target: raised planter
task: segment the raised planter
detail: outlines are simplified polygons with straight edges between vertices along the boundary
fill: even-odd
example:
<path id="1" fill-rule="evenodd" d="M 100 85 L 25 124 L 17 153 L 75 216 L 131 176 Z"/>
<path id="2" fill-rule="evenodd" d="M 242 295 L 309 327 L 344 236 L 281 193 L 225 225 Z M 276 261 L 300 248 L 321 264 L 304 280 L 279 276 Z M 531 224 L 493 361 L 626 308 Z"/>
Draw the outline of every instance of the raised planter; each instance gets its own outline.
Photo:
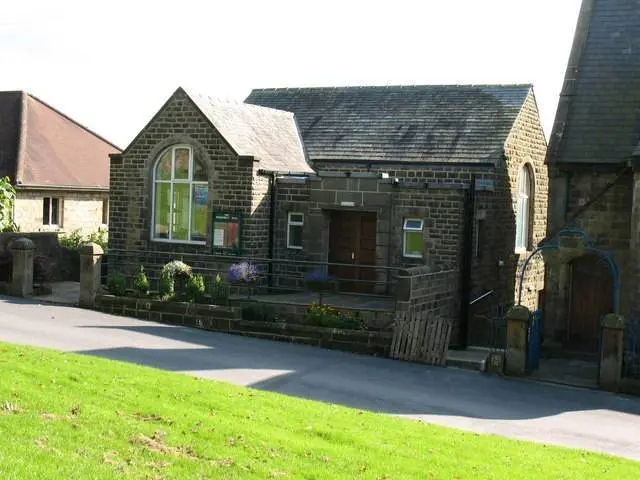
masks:
<path id="1" fill-rule="evenodd" d="M 267 339 L 312 345 L 321 347 L 371 355 L 388 356 L 392 338 L 391 332 L 383 331 L 345 330 L 321 327 L 285 322 L 260 322 L 241 319 L 241 309 L 237 307 L 198 304 L 181 302 L 165 302 L 157 300 L 121 297 L 110 295 L 97 295 L 95 301 L 95 309 L 107 313 L 135 317 L 140 319 L 176 325 L 180 325 L 208 330 Z"/>

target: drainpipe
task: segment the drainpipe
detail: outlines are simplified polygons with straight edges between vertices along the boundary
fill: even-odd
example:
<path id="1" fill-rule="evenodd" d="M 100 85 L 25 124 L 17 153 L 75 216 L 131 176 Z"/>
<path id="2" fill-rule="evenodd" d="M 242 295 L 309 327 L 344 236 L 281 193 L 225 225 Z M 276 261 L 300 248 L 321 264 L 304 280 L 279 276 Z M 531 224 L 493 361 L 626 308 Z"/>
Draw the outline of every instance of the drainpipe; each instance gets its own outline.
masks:
<path id="1" fill-rule="evenodd" d="M 276 217 L 276 208 L 277 186 L 276 178 L 277 174 L 275 172 L 271 172 L 269 177 L 270 187 L 270 211 L 269 226 L 268 249 L 268 256 L 269 260 L 268 267 L 268 283 L 269 291 L 272 292 L 273 282 L 273 261 L 275 257 L 275 239 Z"/>
<path id="2" fill-rule="evenodd" d="M 463 253 L 461 273 L 461 298 L 460 323 L 458 343 L 460 348 L 467 348 L 468 342 L 469 305 L 471 298 L 471 283 L 473 252 L 473 239 L 475 208 L 476 186 L 476 175 L 471 175 L 471 184 L 466 196 L 464 220 Z"/>

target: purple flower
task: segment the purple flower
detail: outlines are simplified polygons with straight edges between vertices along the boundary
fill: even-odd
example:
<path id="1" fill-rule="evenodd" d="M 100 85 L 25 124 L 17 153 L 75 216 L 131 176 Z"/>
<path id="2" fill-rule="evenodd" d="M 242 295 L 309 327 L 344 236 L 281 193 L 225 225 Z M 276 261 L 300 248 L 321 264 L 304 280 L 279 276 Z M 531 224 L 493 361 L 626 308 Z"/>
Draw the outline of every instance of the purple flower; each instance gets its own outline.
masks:
<path id="1" fill-rule="evenodd" d="M 307 272 L 306 277 L 305 277 L 307 282 L 324 282 L 332 280 L 332 277 L 331 277 L 325 272 L 321 270 L 315 270 L 313 271 Z"/>
<path id="2" fill-rule="evenodd" d="M 257 281 L 258 277 L 258 270 L 256 266 L 248 262 L 243 262 L 231 265 L 228 272 L 228 278 L 230 282 L 235 283 L 253 283 Z"/>

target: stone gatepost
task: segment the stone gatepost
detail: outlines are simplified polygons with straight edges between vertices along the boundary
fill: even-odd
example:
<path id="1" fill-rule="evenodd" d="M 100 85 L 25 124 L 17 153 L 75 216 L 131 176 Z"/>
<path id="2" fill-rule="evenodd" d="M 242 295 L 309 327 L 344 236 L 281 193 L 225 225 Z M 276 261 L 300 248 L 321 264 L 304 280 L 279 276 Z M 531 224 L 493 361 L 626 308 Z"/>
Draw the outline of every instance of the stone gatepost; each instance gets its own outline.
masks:
<path id="1" fill-rule="evenodd" d="M 97 294 L 101 279 L 101 261 L 103 253 L 103 249 L 98 245 L 94 243 L 90 243 L 81 246 L 79 250 L 80 256 L 80 287 L 79 306 L 85 308 L 93 308 L 96 294 Z"/>
<path id="2" fill-rule="evenodd" d="M 624 348 L 625 318 L 621 315 L 611 313 L 604 316 L 601 321 L 601 335 L 602 341 L 599 371 L 599 384 L 601 388 L 610 391 L 618 391 L 620 384 L 623 364 Z"/>
<path id="3" fill-rule="evenodd" d="M 33 294 L 33 281 L 34 259 L 35 245 L 30 239 L 21 237 L 12 242 L 10 247 L 13 257 L 11 294 L 20 297 L 26 297 Z"/>
<path id="4" fill-rule="evenodd" d="M 524 376 L 527 372 L 527 336 L 530 317 L 530 312 L 528 308 L 520 305 L 511 308 L 506 315 L 507 325 L 507 339 L 505 365 L 505 374 L 513 376 Z"/>

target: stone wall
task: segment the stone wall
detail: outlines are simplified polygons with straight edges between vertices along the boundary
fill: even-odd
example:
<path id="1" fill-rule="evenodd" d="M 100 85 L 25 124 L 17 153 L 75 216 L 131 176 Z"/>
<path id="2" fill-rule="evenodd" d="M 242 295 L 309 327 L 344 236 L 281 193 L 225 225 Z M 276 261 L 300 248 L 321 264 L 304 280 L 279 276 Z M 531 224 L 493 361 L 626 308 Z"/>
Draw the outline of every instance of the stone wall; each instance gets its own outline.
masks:
<path id="1" fill-rule="evenodd" d="M 108 192 L 90 192 L 62 190 L 50 191 L 24 190 L 18 187 L 15 205 L 15 222 L 22 232 L 52 231 L 70 233 L 79 229 L 83 235 L 87 235 L 107 226 L 103 222 L 103 208 L 108 208 Z M 50 197 L 59 198 L 62 206 L 60 213 L 59 225 L 55 226 L 43 225 L 43 197 Z"/>
<path id="2" fill-rule="evenodd" d="M 612 253 L 621 273 L 621 314 L 629 315 L 632 301 L 635 297 L 638 283 L 634 278 L 631 266 L 632 257 L 630 253 L 631 231 L 631 210 L 633 203 L 633 173 L 630 171 L 619 176 L 619 171 L 585 167 L 561 168 L 553 166 L 551 172 L 548 233 L 552 235 L 565 226 L 570 225 L 584 230 L 589 236 L 595 247 Z M 564 340 L 568 329 L 571 276 L 571 265 L 567 263 L 548 264 L 546 277 L 545 318 L 545 335 L 560 341 Z M 577 211 L 582 211 L 574 220 L 573 217 Z"/>
<path id="3" fill-rule="evenodd" d="M 52 274 L 51 281 L 79 281 L 79 255 L 77 250 L 62 248 L 58 242 L 58 234 L 51 232 L 20 232 L 14 233 L 0 232 L 0 281 L 10 281 L 11 275 L 12 254 L 10 250 L 11 242 L 19 238 L 27 238 L 34 242 L 35 248 L 34 257 L 35 255 L 34 266 L 36 270 L 36 282 L 40 281 L 38 270 L 40 264 L 51 269 Z"/>
<path id="4" fill-rule="evenodd" d="M 212 216 L 213 212 L 238 214 L 242 217 L 241 244 L 242 255 L 266 257 L 268 233 L 268 179 L 257 175 L 258 164 L 249 158 L 239 157 L 183 92 L 176 92 L 120 157 L 112 157 L 110 168 L 111 188 L 109 268 L 133 275 L 144 261 L 160 265 L 172 259 L 191 254 L 208 255 L 212 254 Z M 207 167 L 209 187 L 208 194 L 209 213 L 206 244 L 170 243 L 151 240 L 152 190 L 152 173 L 154 164 L 164 150 L 174 144 L 189 144 Z M 226 270 L 226 266 L 237 258 L 230 256 L 228 261 L 217 262 L 210 257 L 200 260 L 184 259 L 197 267 Z M 153 260 L 146 260 L 134 252 L 144 252 L 148 256 L 158 252 Z M 128 251 L 126 263 L 118 258 Z"/>

